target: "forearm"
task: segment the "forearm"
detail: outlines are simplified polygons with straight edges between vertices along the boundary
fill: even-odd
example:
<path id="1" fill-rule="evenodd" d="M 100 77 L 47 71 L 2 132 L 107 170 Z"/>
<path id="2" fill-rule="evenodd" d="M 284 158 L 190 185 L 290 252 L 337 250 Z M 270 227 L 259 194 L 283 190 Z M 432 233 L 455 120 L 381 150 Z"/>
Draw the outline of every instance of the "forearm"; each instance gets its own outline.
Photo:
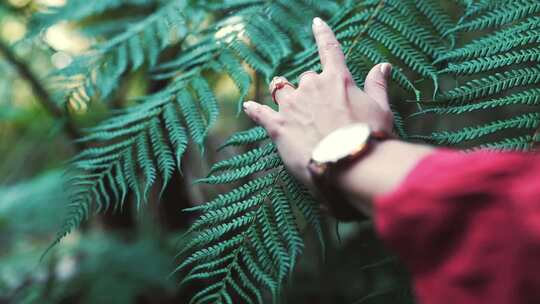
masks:
<path id="1" fill-rule="evenodd" d="M 421 159 L 434 151 L 431 147 L 394 140 L 388 140 L 374 145 L 372 151 L 346 171 L 340 175 L 338 182 L 341 187 L 350 198 L 354 206 L 368 214 L 371 214 L 371 202 L 374 197 L 390 192 L 395 189 L 407 176 Z"/>

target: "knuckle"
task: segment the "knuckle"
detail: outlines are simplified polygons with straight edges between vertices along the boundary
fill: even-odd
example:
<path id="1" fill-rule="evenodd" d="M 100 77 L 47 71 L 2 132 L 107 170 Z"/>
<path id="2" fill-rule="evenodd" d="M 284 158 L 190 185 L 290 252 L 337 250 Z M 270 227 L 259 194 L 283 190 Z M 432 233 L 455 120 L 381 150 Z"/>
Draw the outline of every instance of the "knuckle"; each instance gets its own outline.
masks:
<path id="1" fill-rule="evenodd" d="M 256 118 L 259 118 L 261 116 L 263 108 L 259 106 L 255 108 L 254 107 L 253 113 Z"/>
<path id="2" fill-rule="evenodd" d="M 271 139 L 275 139 L 279 137 L 282 133 L 281 130 L 283 129 L 278 125 L 272 125 L 267 127 L 267 132 L 269 136 Z"/>
<path id="3" fill-rule="evenodd" d="M 295 92 L 294 92 L 287 90 L 281 90 L 276 93 L 276 99 L 278 100 L 278 104 L 288 103 L 294 100 L 295 98 Z"/>
<path id="4" fill-rule="evenodd" d="M 340 48 L 340 44 L 338 42 L 332 41 L 328 41 L 323 44 L 323 50 L 328 51 L 333 51 Z"/>
<path id="5" fill-rule="evenodd" d="M 381 89 L 386 89 L 387 86 L 386 81 L 385 81 L 381 79 L 376 79 L 374 82 L 375 86 L 376 86 Z"/>
<path id="6" fill-rule="evenodd" d="M 352 83 L 353 79 L 351 73 L 346 70 L 339 69 L 339 70 L 326 71 L 325 76 L 328 80 L 333 81 L 338 81 L 348 83 Z"/>
<path id="7" fill-rule="evenodd" d="M 386 89 L 387 87 L 387 83 L 385 79 L 381 77 L 375 77 L 371 76 L 373 77 L 368 77 L 370 78 L 366 80 L 373 84 L 373 86 L 374 86 L 380 89 Z"/>
<path id="8" fill-rule="evenodd" d="M 317 80 L 317 75 L 314 73 L 308 73 L 306 74 L 301 76 L 300 80 L 299 81 L 299 87 L 311 87 L 316 86 Z"/>

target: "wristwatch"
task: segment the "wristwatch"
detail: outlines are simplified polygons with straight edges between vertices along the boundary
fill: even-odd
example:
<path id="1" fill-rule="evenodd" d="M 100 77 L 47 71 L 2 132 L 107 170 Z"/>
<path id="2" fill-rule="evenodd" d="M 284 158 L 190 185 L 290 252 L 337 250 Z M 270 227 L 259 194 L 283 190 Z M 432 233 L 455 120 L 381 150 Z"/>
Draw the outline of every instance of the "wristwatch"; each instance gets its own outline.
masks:
<path id="1" fill-rule="evenodd" d="M 373 131 L 366 123 L 356 123 L 338 129 L 334 131 L 321 140 L 312 152 L 311 160 L 308 165 L 308 170 L 312 177 L 314 183 L 322 199 L 328 202 L 327 206 L 332 214 L 339 219 L 344 220 L 349 220 L 363 217 L 363 214 L 351 205 L 348 201 L 349 200 L 340 188 L 336 181 L 339 173 L 358 161 L 370 151 L 374 141 L 381 141 L 389 138 L 390 134 L 379 131 Z"/>

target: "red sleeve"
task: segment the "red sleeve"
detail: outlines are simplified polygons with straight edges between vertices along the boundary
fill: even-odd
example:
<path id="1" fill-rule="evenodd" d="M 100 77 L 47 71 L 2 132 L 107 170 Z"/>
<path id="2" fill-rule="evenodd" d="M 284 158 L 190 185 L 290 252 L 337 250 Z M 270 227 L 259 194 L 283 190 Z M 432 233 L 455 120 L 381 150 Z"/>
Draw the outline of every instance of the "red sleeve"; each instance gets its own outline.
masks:
<path id="1" fill-rule="evenodd" d="M 468 154 L 445 150 L 440 150 L 422 160 L 396 191 L 376 199 L 375 206 L 375 220 L 377 231 L 389 248 L 393 249 L 407 266 L 412 275 L 415 291 L 419 304 L 477 304 L 481 303 L 500 304 L 529 304 L 540 303 L 540 156 L 531 154 L 501 153 L 482 151 Z"/>

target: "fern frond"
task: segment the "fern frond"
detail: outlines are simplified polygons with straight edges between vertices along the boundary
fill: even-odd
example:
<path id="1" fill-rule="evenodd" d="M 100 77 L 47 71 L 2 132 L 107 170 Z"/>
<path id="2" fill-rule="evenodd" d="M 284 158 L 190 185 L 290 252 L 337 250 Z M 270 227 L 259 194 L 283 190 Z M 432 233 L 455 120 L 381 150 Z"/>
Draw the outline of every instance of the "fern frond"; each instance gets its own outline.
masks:
<path id="1" fill-rule="evenodd" d="M 495 121 L 484 125 L 473 127 L 468 127 L 458 131 L 452 131 L 435 132 L 428 136 L 411 136 L 411 137 L 425 140 L 441 145 L 458 145 L 465 141 L 475 140 L 487 135 L 495 133 L 502 130 L 511 129 L 534 129 L 538 127 L 540 123 L 540 113 L 530 113 L 503 120 Z"/>
<path id="2" fill-rule="evenodd" d="M 180 168 L 181 160 L 182 156 L 186 150 L 188 145 L 188 138 L 187 133 L 185 129 L 182 125 L 178 116 L 178 111 L 174 103 L 165 105 L 163 115 L 165 123 L 170 139 L 171 143 L 174 147 L 177 166 Z"/>
<path id="3" fill-rule="evenodd" d="M 209 129 L 214 125 L 217 120 L 219 113 L 219 106 L 217 101 L 207 81 L 202 77 L 195 77 L 192 81 L 192 86 L 197 95 L 199 101 L 201 105 L 202 110 L 206 116 L 206 123 Z"/>
<path id="4" fill-rule="evenodd" d="M 452 114 L 457 115 L 470 112 L 496 108 L 501 107 L 515 105 L 527 105 L 531 106 L 540 105 L 540 89 L 531 89 L 520 92 L 499 98 L 492 99 L 475 103 L 452 106 L 443 106 L 445 105 L 424 110 L 415 114 L 414 116 L 422 115 L 428 113 L 433 113 L 441 115 L 445 115 Z"/>
<path id="5" fill-rule="evenodd" d="M 279 297 L 281 284 L 291 273 L 304 247 L 297 221 L 297 216 L 293 209 L 297 209 L 306 217 L 306 221 L 314 226 L 319 234 L 321 230 L 320 214 L 314 209 L 318 209 L 318 203 L 310 204 L 307 193 L 281 168 L 276 168 L 278 170 L 254 179 L 242 186 L 208 203 L 188 209 L 192 211 L 204 211 L 191 228 L 194 235 L 190 242 L 184 249 L 184 253 L 191 252 L 187 259 L 177 267 L 177 272 L 191 268 L 187 273 L 183 282 L 208 278 L 213 283 L 192 298 L 192 303 L 204 303 L 208 299 L 218 302 L 226 301 L 233 295 L 238 296 L 248 303 L 260 303 L 261 299 L 259 286 L 264 286 L 269 289 L 275 299 Z M 268 144 L 261 148 L 247 153 L 245 157 L 236 157 L 222 164 L 236 163 L 238 159 L 248 159 L 265 151 L 267 156 L 255 163 L 257 168 L 264 167 L 265 162 L 275 168 L 274 162 L 281 164 L 280 158 L 270 156 L 274 149 L 273 144 Z M 204 180 L 208 182 L 219 182 L 224 183 L 232 181 L 226 173 Z M 252 174 L 254 166 L 243 165 L 240 174 L 236 169 L 234 175 L 243 175 L 245 170 Z M 219 256 L 227 256 L 214 263 L 212 258 Z M 230 237 L 231 232 L 236 236 Z"/>
<path id="6" fill-rule="evenodd" d="M 92 2 L 92 5 L 88 5 L 88 2 L 84 0 L 71 0 L 66 3 L 66 5 L 58 7 L 47 7 L 44 11 L 35 15 L 30 22 L 30 30 L 29 35 L 32 36 L 41 32 L 62 21 L 80 21 L 88 17 L 100 14 L 107 11 L 130 5 L 137 6 L 147 6 L 155 4 L 156 0 L 96 0 Z"/>
<path id="7" fill-rule="evenodd" d="M 498 142 L 490 143 L 479 146 L 479 149 L 489 149 L 499 151 L 530 151 L 532 147 L 533 141 L 533 137 L 529 135 L 521 136 L 513 138 L 507 138 L 503 140 Z"/>
<path id="8" fill-rule="evenodd" d="M 204 140 L 206 136 L 207 132 L 207 126 L 205 120 L 202 115 L 199 111 L 195 100 L 190 92 L 186 90 L 181 90 L 177 96 L 177 100 L 189 130 L 191 136 L 195 142 L 200 147 L 201 151 L 204 151 Z"/>
<path id="9" fill-rule="evenodd" d="M 71 168 L 75 169 L 75 177 L 68 182 L 68 189 L 85 186 L 72 200 L 74 208 L 95 209 L 96 212 L 102 212 L 111 208 L 118 209 L 122 207 L 128 191 L 134 193 L 134 201 L 139 209 L 147 199 L 150 189 L 156 184 L 158 177 L 161 177 L 162 191 L 170 180 L 176 168 L 180 168 L 181 159 L 188 146 L 188 137 L 184 123 L 180 118 L 180 108 L 183 112 L 185 122 L 192 135 L 194 141 L 202 145 L 207 128 L 203 115 L 209 114 L 209 118 L 217 116 L 217 108 L 208 84 L 195 81 L 193 83 L 198 86 L 196 90 L 201 98 L 201 110 L 196 104 L 185 82 L 173 82 L 165 89 L 155 94 L 141 98 L 140 104 L 119 112 L 116 116 L 106 120 L 97 126 L 86 130 L 91 133 L 81 140 L 98 142 L 102 146 L 88 148 L 72 159 Z M 73 219 L 67 219 L 68 223 L 58 235 L 59 239 L 77 227 L 83 219 L 80 215 L 88 212 L 81 210 L 72 212 Z"/>
<path id="10" fill-rule="evenodd" d="M 401 59 L 413 70 L 424 76 L 429 77 L 436 81 L 437 77 L 435 68 L 431 64 L 425 55 L 415 50 L 404 37 L 393 33 L 387 29 L 382 27 L 371 27 L 367 32 L 369 36 L 381 43 L 392 52 L 392 54 Z"/>
<path id="11" fill-rule="evenodd" d="M 414 19 L 411 19 L 407 16 L 403 16 L 390 11 L 388 12 L 382 11 L 376 15 L 376 19 L 389 26 L 409 41 L 413 43 L 424 52 L 424 53 L 434 57 L 444 49 L 436 38 L 427 30 L 421 27 L 419 27 L 415 24 Z M 416 3 L 426 3 L 423 0 Z"/>
<path id="12" fill-rule="evenodd" d="M 436 30 L 439 35 L 444 36 L 447 32 L 451 31 L 454 27 L 455 21 L 454 23 L 444 9 L 440 4 L 436 3 L 432 0 L 423 0 L 421 1 L 414 1 L 415 4 L 419 11 L 427 17 Z M 451 43 L 454 44 L 455 37 L 450 34 Z"/>
<path id="13" fill-rule="evenodd" d="M 223 144 L 220 148 L 221 149 L 231 146 L 236 146 L 245 145 L 258 142 L 263 140 L 269 138 L 267 132 L 263 127 L 257 126 L 245 131 L 240 132 L 236 133 Z"/>
<path id="14" fill-rule="evenodd" d="M 226 194 L 219 195 L 216 199 L 201 205 L 185 209 L 187 211 L 210 211 L 233 203 L 237 201 L 241 201 L 270 186 L 274 183 L 276 178 L 275 174 L 271 173 L 259 178 L 254 179 L 243 185 L 237 188 Z"/>
<path id="15" fill-rule="evenodd" d="M 540 48 L 531 48 L 529 49 L 522 49 L 488 57 L 483 57 L 459 63 L 450 63 L 447 68 L 441 71 L 441 73 L 454 73 L 459 75 L 466 74 L 473 74 L 492 70 L 507 66 L 529 62 L 535 63 L 540 62 Z"/>
<path id="16" fill-rule="evenodd" d="M 269 155 L 270 153 L 277 152 L 277 147 L 273 144 L 268 144 L 262 147 L 252 150 L 244 154 L 238 155 L 230 159 L 224 160 L 217 163 L 213 165 L 210 171 L 209 176 L 221 170 L 227 170 L 240 168 L 244 166 L 248 166 L 253 164 L 257 162 L 262 158 Z"/>
<path id="17" fill-rule="evenodd" d="M 262 159 L 257 162 L 250 165 L 226 172 L 219 175 L 212 175 L 208 177 L 198 180 L 197 183 L 218 184 L 231 183 L 239 180 L 252 174 L 263 171 L 273 169 L 281 165 L 281 160 L 278 155 L 272 155 Z"/>
<path id="18" fill-rule="evenodd" d="M 500 73 L 479 79 L 473 80 L 462 86 L 453 89 L 441 95 L 442 100 L 463 101 L 472 100 L 496 94 L 509 89 L 522 86 L 533 85 L 540 82 L 540 70 L 537 66 L 530 68 L 526 68 Z"/>
<path id="19" fill-rule="evenodd" d="M 221 53 L 219 58 L 218 58 L 221 64 L 224 68 L 227 73 L 231 78 L 234 82 L 239 90 L 240 94 L 239 101 L 239 105 L 242 103 L 249 92 L 252 80 L 250 75 L 247 72 L 242 66 L 242 64 L 230 51 L 226 50 Z"/>
<path id="20" fill-rule="evenodd" d="M 440 61 L 455 58 L 477 58 L 489 56 L 508 51 L 517 47 L 521 47 L 533 44 L 536 44 L 540 42 L 540 37 L 539 39 L 540 30 L 532 30 L 526 32 L 520 33 L 496 43 L 487 45 L 480 45 L 466 46 L 451 52 L 439 58 Z"/>
<path id="21" fill-rule="evenodd" d="M 82 57 L 76 58 L 73 64 L 53 74 L 53 76 L 63 79 L 72 79 L 77 85 L 73 88 L 66 88 L 65 97 L 68 102 L 74 100 L 81 102 L 89 102 L 93 99 L 98 97 L 102 100 L 106 100 L 116 88 L 120 79 L 130 66 L 132 70 L 137 69 L 146 61 L 152 68 L 157 62 L 158 56 L 164 48 L 177 41 L 178 37 L 184 35 L 188 30 L 191 20 L 188 20 L 183 12 L 191 9 L 184 1 L 172 0 L 145 18 L 126 27 L 124 31 L 110 37 L 105 41 L 97 45 L 90 51 Z M 130 0 L 117 1 L 119 5 Z M 88 7 L 94 6 L 84 3 Z M 88 14 L 100 13 L 96 11 Z"/>
<path id="22" fill-rule="evenodd" d="M 517 1 L 507 2 L 503 5 L 498 5 L 491 11 L 470 21 L 462 23 L 446 33 L 451 33 L 459 31 L 474 31 L 486 29 L 486 28 L 499 26 L 516 21 L 520 19 L 531 15 L 540 12 L 540 3 L 534 0 L 515 0 Z"/>

